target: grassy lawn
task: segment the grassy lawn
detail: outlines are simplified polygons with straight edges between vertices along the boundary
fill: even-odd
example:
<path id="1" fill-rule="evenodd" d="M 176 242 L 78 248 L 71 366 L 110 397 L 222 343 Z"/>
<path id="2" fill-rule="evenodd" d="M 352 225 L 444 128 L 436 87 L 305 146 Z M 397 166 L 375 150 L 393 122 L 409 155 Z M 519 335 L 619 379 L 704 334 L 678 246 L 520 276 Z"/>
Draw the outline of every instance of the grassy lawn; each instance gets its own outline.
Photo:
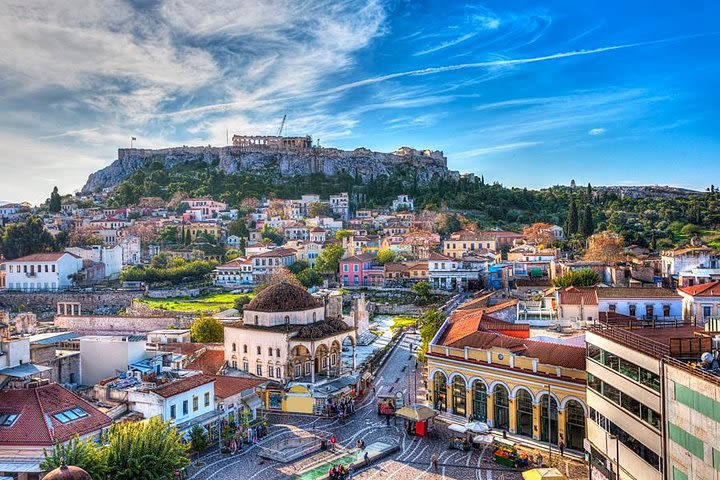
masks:
<path id="1" fill-rule="evenodd" d="M 229 293 L 221 293 L 202 296 L 192 298 L 188 297 L 178 297 L 162 299 L 148 298 L 137 299 L 152 308 L 173 311 L 189 313 L 199 313 L 208 311 L 215 312 L 219 312 L 234 307 L 234 302 L 238 295 Z M 255 294 L 250 293 L 251 296 Z"/>
<path id="2" fill-rule="evenodd" d="M 417 321 L 417 317 L 409 316 L 395 316 L 393 319 L 393 324 L 391 328 L 395 329 L 412 326 L 416 326 L 415 325 Z"/>

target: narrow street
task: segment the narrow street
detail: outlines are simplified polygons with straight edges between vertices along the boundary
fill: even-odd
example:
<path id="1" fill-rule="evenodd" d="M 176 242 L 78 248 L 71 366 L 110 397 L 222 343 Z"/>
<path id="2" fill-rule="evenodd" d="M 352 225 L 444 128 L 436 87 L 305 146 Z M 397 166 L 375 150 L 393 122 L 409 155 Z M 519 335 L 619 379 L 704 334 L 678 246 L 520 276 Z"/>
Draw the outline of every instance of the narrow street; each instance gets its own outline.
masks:
<path id="1" fill-rule="evenodd" d="M 377 462 L 354 474 L 352 478 L 381 480 L 388 479 L 442 479 L 446 478 L 488 480 L 495 478 L 510 479 L 520 478 L 520 473 L 497 466 L 492 460 L 489 450 L 464 452 L 448 449 L 448 439 L 444 424 L 437 423 L 438 438 L 433 439 L 410 436 L 404 431 L 402 419 L 391 419 L 388 425 L 386 418 L 376 414 L 376 395 L 402 392 L 406 402 L 413 403 L 410 399 L 416 394 L 424 399 L 425 391 L 421 372 L 415 370 L 416 362 L 415 352 L 419 344 L 419 334 L 409 333 L 403 336 L 374 381 L 375 393 L 370 392 L 358 407 L 355 414 L 347 420 L 312 417 L 305 415 L 267 415 L 270 426 L 269 435 L 261 441 L 260 445 L 270 444 L 282 439 L 298 429 L 311 430 L 315 429 L 335 434 L 340 445 L 352 450 L 359 439 L 369 445 L 377 441 L 398 445 L 400 450 L 393 455 Z M 223 455 L 217 452 L 203 456 L 203 467 L 191 467 L 193 480 L 275 479 L 292 478 L 294 471 L 298 471 L 307 466 L 308 458 L 285 464 L 263 459 L 257 455 L 257 446 L 252 446 L 233 456 Z M 436 472 L 431 465 L 432 455 L 437 455 L 439 465 Z"/>

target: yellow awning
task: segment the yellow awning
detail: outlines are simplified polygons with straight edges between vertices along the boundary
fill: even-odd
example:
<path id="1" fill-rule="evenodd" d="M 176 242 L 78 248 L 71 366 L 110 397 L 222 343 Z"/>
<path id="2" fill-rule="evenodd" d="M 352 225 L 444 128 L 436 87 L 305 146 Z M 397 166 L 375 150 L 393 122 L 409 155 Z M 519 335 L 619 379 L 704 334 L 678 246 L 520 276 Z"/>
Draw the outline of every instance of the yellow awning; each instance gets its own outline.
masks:
<path id="1" fill-rule="evenodd" d="M 535 468 L 537 469 L 532 469 L 522 472 L 522 476 L 524 480 L 567 480 L 567 477 L 561 473 L 558 469 L 554 468 Z"/>

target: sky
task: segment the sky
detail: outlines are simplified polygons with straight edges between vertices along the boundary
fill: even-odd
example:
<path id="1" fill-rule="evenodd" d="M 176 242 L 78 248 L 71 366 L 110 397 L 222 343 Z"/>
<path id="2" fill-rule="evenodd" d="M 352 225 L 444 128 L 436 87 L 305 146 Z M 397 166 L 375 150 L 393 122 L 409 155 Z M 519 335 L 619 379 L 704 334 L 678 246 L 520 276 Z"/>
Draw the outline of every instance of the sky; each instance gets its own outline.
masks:
<path id="1" fill-rule="evenodd" d="M 64 194 L 81 188 L 90 173 L 111 163 L 134 136 L 135 146 L 147 148 L 181 145 L 224 145 L 233 134 L 275 134 L 286 114 L 285 135 L 311 135 L 324 146 L 351 149 L 362 147 L 389 152 L 402 145 L 445 151 L 450 169 L 476 173 L 505 185 L 537 188 L 570 183 L 601 185 L 667 184 L 699 189 L 720 183 L 720 26 L 720 2 L 632 1 L 551 1 L 507 0 L 488 2 L 397 0 L 206 0 L 0 1 L 0 200 L 42 202 L 56 184 Z"/>

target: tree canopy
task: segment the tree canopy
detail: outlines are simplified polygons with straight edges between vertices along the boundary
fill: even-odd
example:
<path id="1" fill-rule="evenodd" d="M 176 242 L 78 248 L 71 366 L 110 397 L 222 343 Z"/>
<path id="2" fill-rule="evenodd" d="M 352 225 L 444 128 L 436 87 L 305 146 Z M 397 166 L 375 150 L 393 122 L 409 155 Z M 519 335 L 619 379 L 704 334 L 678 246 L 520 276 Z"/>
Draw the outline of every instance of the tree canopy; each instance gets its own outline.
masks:
<path id="1" fill-rule="evenodd" d="M 222 322 L 213 317 L 207 316 L 201 316 L 194 320 L 190 328 L 193 341 L 200 343 L 221 343 L 224 339 L 224 328 Z"/>

